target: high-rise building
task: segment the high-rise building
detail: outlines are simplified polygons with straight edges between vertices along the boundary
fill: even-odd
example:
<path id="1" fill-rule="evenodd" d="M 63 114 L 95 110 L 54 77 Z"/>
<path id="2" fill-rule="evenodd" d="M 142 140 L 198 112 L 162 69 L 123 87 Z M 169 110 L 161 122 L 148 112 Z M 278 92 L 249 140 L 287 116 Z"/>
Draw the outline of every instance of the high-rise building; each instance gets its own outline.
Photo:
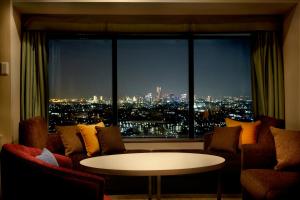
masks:
<path id="1" fill-rule="evenodd" d="M 153 99 L 152 98 L 152 93 L 147 93 L 149 94 L 145 95 L 145 100 L 151 104 Z"/>
<path id="2" fill-rule="evenodd" d="M 180 97 L 180 101 L 182 102 L 186 102 L 187 100 L 187 94 L 181 94 Z"/>
<path id="3" fill-rule="evenodd" d="M 157 100 L 160 100 L 161 98 L 161 92 L 162 88 L 159 86 L 156 87 L 157 96 Z"/>
<path id="4" fill-rule="evenodd" d="M 93 96 L 93 101 L 91 102 L 95 103 L 98 103 L 98 97 L 97 96 Z"/>
<path id="5" fill-rule="evenodd" d="M 212 101 L 212 97 L 211 96 L 207 96 L 206 100 L 207 102 L 211 102 Z"/>
<path id="6" fill-rule="evenodd" d="M 135 104 L 137 102 L 137 98 L 134 96 L 133 96 L 132 100 Z"/>

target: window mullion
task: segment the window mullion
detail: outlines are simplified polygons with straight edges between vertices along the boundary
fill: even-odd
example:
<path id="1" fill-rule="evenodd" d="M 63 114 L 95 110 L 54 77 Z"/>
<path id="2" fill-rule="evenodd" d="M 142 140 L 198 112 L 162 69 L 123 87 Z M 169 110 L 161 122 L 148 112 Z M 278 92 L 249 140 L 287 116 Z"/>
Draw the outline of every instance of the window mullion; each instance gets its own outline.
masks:
<path id="1" fill-rule="evenodd" d="M 117 73 L 117 38 L 114 37 L 112 40 L 112 91 L 112 101 L 113 119 L 113 125 L 117 125 L 118 123 L 118 93 L 117 89 L 118 87 L 117 78 L 118 80 Z"/>
<path id="2" fill-rule="evenodd" d="M 189 138 L 193 138 L 195 137 L 194 134 L 194 41 L 192 35 L 189 37 L 188 48 L 188 57 L 189 63 L 188 68 L 189 74 L 188 72 L 189 88 L 189 107 L 188 105 L 189 113 Z"/>

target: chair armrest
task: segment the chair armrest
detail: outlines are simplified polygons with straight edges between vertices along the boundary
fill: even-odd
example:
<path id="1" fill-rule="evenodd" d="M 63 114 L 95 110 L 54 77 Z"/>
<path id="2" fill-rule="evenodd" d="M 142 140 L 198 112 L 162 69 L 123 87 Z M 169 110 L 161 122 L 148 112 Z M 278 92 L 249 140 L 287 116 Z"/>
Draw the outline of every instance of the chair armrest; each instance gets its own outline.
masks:
<path id="1" fill-rule="evenodd" d="M 61 167 L 52 166 L 47 169 L 42 168 L 34 173 L 36 173 L 38 177 L 38 180 L 36 180 L 34 189 L 38 191 L 43 192 L 43 194 L 47 194 L 47 199 L 54 199 L 58 197 L 61 199 L 74 199 L 97 200 L 104 200 L 104 192 L 105 182 L 104 178 L 97 175 L 92 174 Z M 51 188 L 51 194 L 49 194 L 49 188 Z M 45 184 L 39 184 L 43 182 Z M 32 199 L 37 199 L 36 197 Z"/>
<path id="2" fill-rule="evenodd" d="M 207 133 L 206 132 L 203 136 L 204 146 L 204 150 L 208 150 L 208 148 L 210 145 L 212 139 L 213 133 L 211 132 Z"/>
<path id="3" fill-rule="evenodd" d="M 276 159 L 275 150 L 270 148 L 266 148 L 265 146 L 258 144 L 243 144 L 241 148 L 241 163 L 242 169 L 262 169 L 266 168 L 266 169 L 274 167 L 276 163 Z"/>
<path id="4" fill-rule="evenodd" d="M 71 159 L 69 157 L 57 154 L 54 154 L 55 157 L 60 167 L 62 167 L 72 169 L 73 167 L 73 163 Z"/>

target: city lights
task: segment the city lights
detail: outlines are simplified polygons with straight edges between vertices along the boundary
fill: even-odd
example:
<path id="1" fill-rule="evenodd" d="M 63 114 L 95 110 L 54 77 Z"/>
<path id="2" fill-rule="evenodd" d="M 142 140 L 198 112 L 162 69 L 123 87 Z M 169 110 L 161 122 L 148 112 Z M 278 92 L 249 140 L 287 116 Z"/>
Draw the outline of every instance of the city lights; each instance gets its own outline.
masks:
<path id="1" fill-rule="evenodd" d="M 167 94 L 161 93 L 161 87 L 157 87 L 156 94 L 148 93 L 143 96 L 128 96 L 119 98 L 118 103 L 118 111 L 119 125 L 124 137 L 153 137 L 176 138 L 183 138 L 188 137 L 189 127 L 189 120 L 188 99 L 186 94 L 181 94 L 177 96 L 173 94 Z M 229 117 L 237 120 L 246 121 L 253 121 L 252 104 L 250 97 L 244 96 L 239 96 L 235 97 L 229 96 L 220 97 L 206 96 L 200 97 L 194 96 L 194 111 L 195 137 L 202 137 L 205 132 L 212 131 L 214 126 L 225 126 L 224 118 Z M 91 98 L 69 99 L 50 99 L 49 104 L 49 130 L 55 131 L 55 125 L 66 125 L 82 123 L 86 123 L 90 124 L 102 121 L 108 126 L 112 124 L 112 102 L 110 98 L 106 98 L 102 96 L 92 96 Z"/>

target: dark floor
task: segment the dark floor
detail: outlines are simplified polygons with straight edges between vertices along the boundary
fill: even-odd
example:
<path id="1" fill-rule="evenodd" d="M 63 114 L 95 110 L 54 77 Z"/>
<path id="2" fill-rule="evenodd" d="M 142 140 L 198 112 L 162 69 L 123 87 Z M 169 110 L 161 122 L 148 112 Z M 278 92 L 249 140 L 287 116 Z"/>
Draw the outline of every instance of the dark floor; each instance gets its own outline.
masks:
<path id="1" fill-rule="evenodd" d="M 164 194 L 166 195 L 162 195 L 162 200 L 215 200 L 216 198 L 216 196 L 211 194 L 183 194 L 185 195 L 181 194 L 174 195 L 176 194 L 168 195 Z M 109 196 L 113 199 L 111 200 L 148 200 L 147 196 L 145 195 L 111 195 Z M 242 200 L 242 198 L 240 194 L 232 194 L 230 195 L 224 195 L 222 196 L 222 200 Z M 155 198 L 152 199 L 155 200 Z"/>

